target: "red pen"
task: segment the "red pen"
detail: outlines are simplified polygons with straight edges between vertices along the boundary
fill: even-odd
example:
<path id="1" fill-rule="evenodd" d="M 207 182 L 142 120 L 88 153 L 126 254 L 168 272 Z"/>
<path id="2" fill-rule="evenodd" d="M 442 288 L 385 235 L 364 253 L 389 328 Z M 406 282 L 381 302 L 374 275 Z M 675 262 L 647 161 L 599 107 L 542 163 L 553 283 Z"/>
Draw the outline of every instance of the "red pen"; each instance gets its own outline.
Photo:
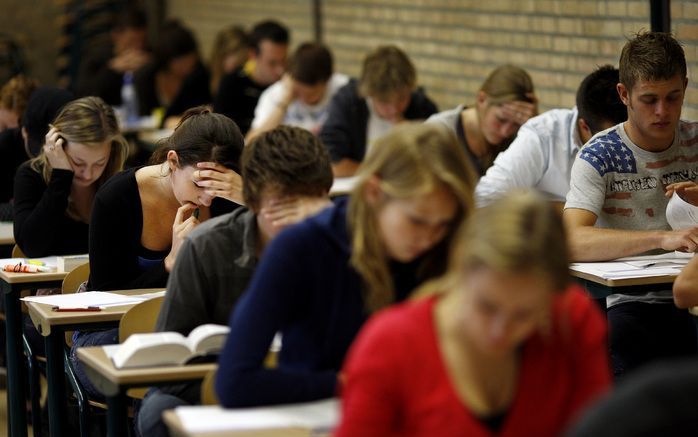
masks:
<path id="1" fill-rule="evenodd" d="M 96 312 L 101 311 L 101 308 L 97 306 L 79 307 L 71 308 L 73 307 L 65 307 L 53 306 L 51 311 L 60 312 Z"/>

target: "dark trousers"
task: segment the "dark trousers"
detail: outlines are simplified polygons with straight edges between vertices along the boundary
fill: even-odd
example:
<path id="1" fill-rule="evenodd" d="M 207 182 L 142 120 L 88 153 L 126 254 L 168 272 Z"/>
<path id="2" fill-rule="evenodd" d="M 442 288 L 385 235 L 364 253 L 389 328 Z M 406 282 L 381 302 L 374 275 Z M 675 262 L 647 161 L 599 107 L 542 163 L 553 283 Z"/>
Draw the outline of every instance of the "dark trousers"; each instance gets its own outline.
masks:
<path id="1" fill-rule="evenodd" d="M 607 310 L 609 329 L 609 339 L 610 353 L 614 376 L 619 378 L 647 363 L 660 359 L 694 355 L 698 352 L 698 343 L 695 325 L 691 315 L 687 311 L 676 308 L 673 303 L 652 304 L 640 302 L 627 302 L 613 306 Z"/>

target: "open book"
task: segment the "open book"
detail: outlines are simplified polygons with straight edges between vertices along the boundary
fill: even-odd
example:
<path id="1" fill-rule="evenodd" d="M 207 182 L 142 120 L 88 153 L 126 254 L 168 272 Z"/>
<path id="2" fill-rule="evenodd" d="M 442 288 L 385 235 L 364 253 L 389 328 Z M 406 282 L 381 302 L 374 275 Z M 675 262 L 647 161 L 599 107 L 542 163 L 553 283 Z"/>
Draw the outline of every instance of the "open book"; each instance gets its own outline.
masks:
<path id="1" fill-rule="evenodd" d="M 124 343 L 105 350 L 117 368 L 124 368 L 166 365 L 178 365 L 185 364 L 194 358 L 219 353 L 223 346 L 229 332 L 229 327 L 215 324 L 205 324 L 196 328 L 186 337 L 176 332 L 162 332 L 131 335 Z"/>

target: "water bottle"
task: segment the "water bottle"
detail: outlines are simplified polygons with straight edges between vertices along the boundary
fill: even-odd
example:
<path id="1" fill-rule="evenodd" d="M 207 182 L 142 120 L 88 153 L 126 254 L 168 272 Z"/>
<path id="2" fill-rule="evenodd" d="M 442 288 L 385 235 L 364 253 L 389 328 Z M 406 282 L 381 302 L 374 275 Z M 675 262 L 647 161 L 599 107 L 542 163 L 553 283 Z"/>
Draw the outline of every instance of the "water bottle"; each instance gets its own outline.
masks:
<path id="1" fill-rule="evenodd" d="M 124 119 L 126 125 L 132 125 L 136 124 L 139 118 L 138 103 L 135 89 L 133 81 L 133 73 L 128 72 L 123 75 L 123 81 L 121 91 L 122 104 Z"/>

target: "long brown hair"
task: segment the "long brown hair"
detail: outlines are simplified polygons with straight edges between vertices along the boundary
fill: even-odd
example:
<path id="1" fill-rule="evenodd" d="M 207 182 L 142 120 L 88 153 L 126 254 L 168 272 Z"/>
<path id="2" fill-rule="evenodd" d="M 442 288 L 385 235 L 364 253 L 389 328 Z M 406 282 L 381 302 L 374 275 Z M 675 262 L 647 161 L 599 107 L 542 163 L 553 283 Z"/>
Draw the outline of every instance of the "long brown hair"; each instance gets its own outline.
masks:
<path id="1" fill-rule="evenodd" d="M 352 247 L 351 264 L 364 280 L 367 310 L 374 311 L 394 301 L 394 288 L 388 265 L 388 257 L 380 235 L 376 215 L 376 207 L 369 203 L 364 194 L 367 181 L 374 176 L 380 180 L 380 188 L 391 199 L 406 199 L 429 193 L 441 186 L 446 187 L 458 201 L 458 211 L 452 228 L 440 243 L 430 250 L 420 268 L 421 275 L 429 277 L 440 274 L 445 270 L 447 255 L 451 239 L 460 221 L 472 211 L 475 176 L 463 151 L 453 134 L 442 127 L 427 124 L 400 125 L 374 144 L 357 172 L 357 181 L 350 198 L 348 216 Z"/>

